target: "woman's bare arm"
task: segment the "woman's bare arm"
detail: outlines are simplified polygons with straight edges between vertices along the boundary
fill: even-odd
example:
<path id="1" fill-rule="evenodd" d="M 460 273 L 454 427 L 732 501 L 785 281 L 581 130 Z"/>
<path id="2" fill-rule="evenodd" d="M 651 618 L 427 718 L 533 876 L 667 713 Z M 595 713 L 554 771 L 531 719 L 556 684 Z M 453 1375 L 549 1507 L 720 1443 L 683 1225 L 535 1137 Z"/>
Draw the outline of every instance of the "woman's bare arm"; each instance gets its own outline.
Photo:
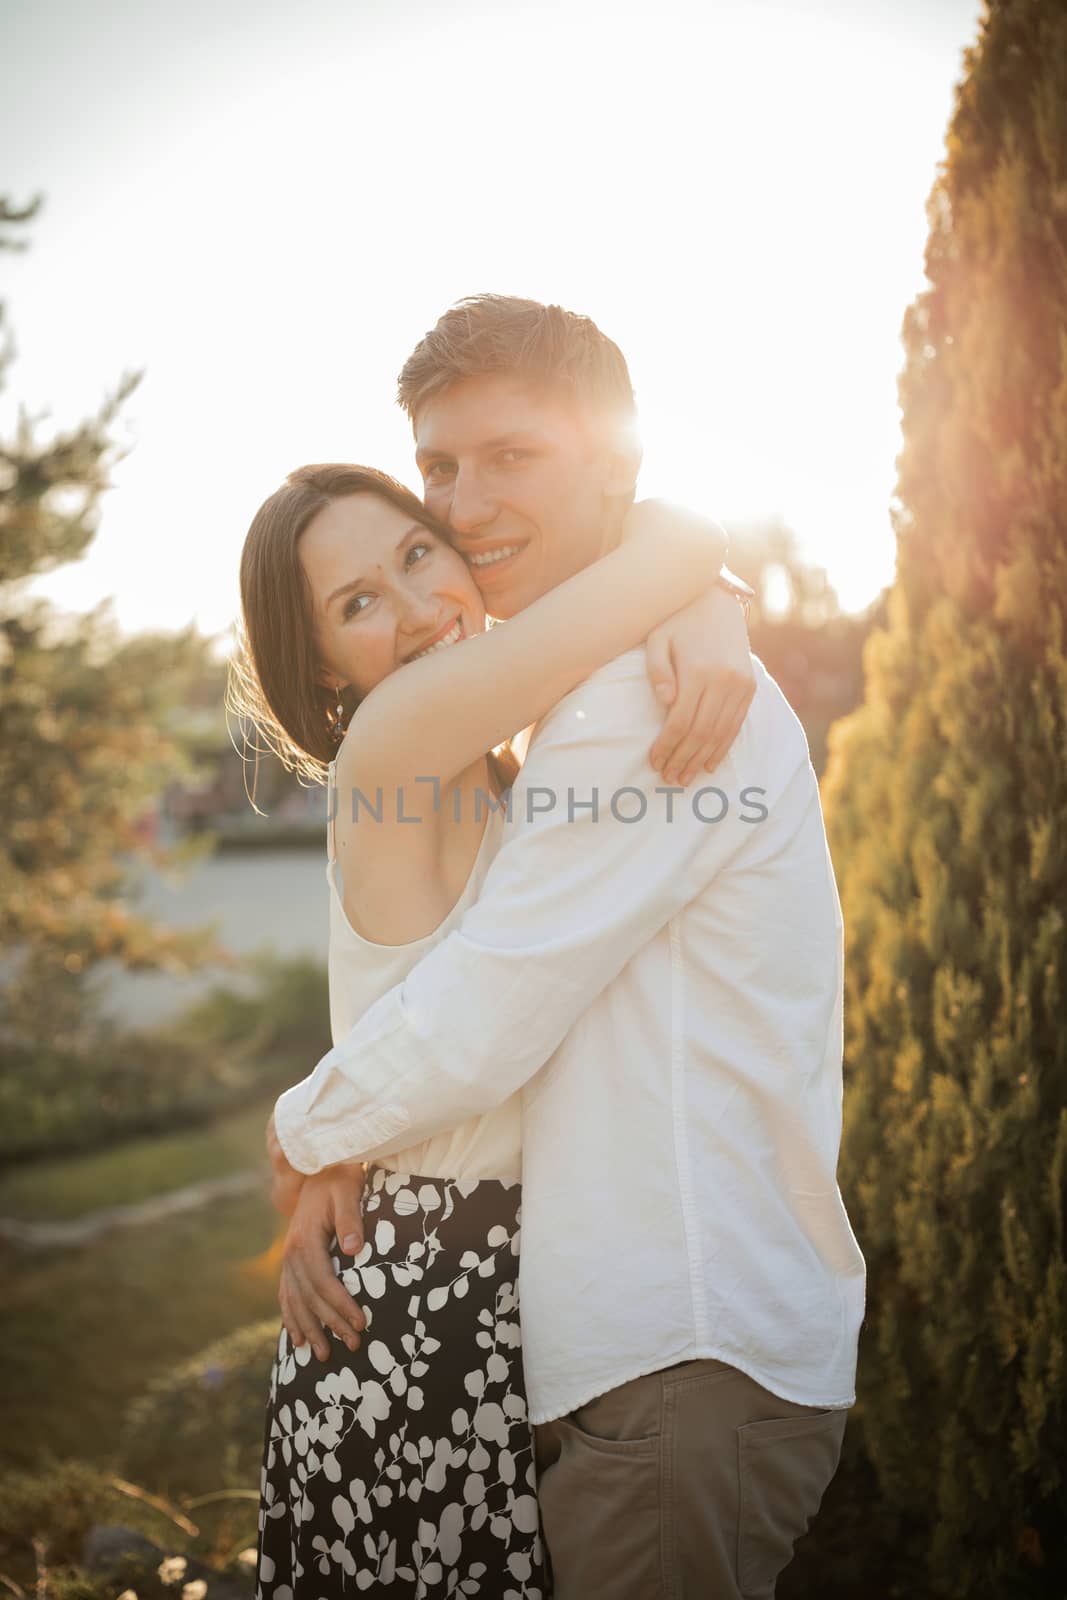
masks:
<path id="1" fill-rule="evenodd" d="M 412 785 L 417 776 L 448 782 L 501 741 L 544 716 L 558 701 L 603 664 L 644 641 L 651 630 L 715 583 L 724 553 L 724 538 L 715 524 L 689 513 L 650 502 L 636 508 L 621 546 L 538 599 L 506 624 L 405 665 L 378 684 L 356 710 L 338 756 L 338 780 L 369 793 L 376 786 Z"/>

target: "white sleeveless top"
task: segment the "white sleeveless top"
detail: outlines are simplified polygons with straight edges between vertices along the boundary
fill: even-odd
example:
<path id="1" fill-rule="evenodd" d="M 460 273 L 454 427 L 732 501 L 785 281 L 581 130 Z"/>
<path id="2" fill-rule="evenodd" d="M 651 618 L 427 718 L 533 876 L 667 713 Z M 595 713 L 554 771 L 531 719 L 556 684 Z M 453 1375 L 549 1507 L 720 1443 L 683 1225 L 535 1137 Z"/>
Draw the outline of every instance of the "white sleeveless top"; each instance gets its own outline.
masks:
<path id="1" fill-rule="evenodd" d="M 335 1046 L 373 1003 L 405 977 L 415 964 L 450 932 L 479 893 L 490 864 L 503 839 L 504 810 L 489 809 L 481 842 L 469 878 L 453 909 L 431 934 L 399 946 L 380 945 L 366 940 L 353 929 L 344 911 L 341 872 L 334 853 L 333 818 L 336 812 L 335 762 L 329 764 L 326 874 L 330 892 L 330 924 L 328 966 L 331 1030 Z M 381 1160 L 379 1164 L 395 1170 L 429 1177 L 459 1179 L 517 1179 L 521 1177 L 521 1096 L 517 1094 L 489 1113 Z"/>

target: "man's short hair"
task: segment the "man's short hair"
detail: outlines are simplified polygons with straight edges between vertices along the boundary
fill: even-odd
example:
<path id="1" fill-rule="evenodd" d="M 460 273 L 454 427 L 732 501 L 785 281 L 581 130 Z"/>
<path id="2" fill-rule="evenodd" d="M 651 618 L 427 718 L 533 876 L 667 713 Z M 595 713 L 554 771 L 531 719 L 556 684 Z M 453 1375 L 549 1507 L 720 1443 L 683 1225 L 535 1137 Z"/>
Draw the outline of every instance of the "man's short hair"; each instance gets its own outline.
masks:
<path id="1" fill-rule="evenodd" d="M 589 318 L 554 306 L 512 296 L 484 294 L 465 298 L 452 306 L 420 341 L 404 365 L 398 381 L 398 400 L 414 424 L 419 407 L 429 398 L 466 379 L 485 375 L 510 373 L 537 388 L 555 389 L 571 396 L 587 414 L 606 422 L 623 437 L 636 438 L 637 413 L 631 378 L 621 350 Z"/>

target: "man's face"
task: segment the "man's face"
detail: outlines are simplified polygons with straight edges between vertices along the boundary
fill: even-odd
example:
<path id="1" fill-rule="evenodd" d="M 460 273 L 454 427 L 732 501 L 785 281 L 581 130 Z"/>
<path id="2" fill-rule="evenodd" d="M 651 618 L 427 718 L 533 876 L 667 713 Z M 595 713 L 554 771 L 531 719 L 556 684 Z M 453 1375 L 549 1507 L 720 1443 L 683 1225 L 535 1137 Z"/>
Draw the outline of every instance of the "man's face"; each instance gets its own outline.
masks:
<path id="1" fill-rule="evenodd" d="M 464 380 L 421 404 L 415 419 L 416 459 L 423 478 L 425 506 L 454 529 L 454 543 L 467 560 L 488 612 L 496 618 L 508 618 L 603 554 L 614 541 L 624 502 L 617 498 L 619 465 L 587 420 L 563 396 L 530 387 L 506 373 Z"/>

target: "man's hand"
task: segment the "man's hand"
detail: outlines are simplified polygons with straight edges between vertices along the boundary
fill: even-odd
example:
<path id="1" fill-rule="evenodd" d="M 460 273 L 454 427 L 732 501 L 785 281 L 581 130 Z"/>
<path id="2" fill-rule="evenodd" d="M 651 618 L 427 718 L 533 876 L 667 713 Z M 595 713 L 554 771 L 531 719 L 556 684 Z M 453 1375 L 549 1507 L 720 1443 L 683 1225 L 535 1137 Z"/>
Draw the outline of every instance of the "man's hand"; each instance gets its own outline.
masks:
<path id="1" fill-rule="evenodd" d="M 755 692 L 755 675 L 751 664 L 747 631 L 739 600 L 721 588 L 714 588 L 651 632 L 646 643 L 647 670 L 654 690 L 670 711 L 650 753 L 650 762 L 666 784 L 688 786 L 702 766 L 710 774 L 723 759 L 740 731 Z"/>
<path id="2" fill-rule="evenodd" d="M 336 1276 L 329 1252 L 329 1240 L 335 1232 L 345 1254 L 356 1255 L 363 1247 L 362 1194 L 366 1177 L 362 1163 L 339 1164 L 304 1179 L 284 1243 L 279 1295 L 283 1321 L 295 1348 L 309 1342 L 319 1360 L 328 1360 L 330 1346 L 323 1330 L 330 1329 L 353 1351 L 358 1349 L 365 1322 L 362 1312 Z"/>

